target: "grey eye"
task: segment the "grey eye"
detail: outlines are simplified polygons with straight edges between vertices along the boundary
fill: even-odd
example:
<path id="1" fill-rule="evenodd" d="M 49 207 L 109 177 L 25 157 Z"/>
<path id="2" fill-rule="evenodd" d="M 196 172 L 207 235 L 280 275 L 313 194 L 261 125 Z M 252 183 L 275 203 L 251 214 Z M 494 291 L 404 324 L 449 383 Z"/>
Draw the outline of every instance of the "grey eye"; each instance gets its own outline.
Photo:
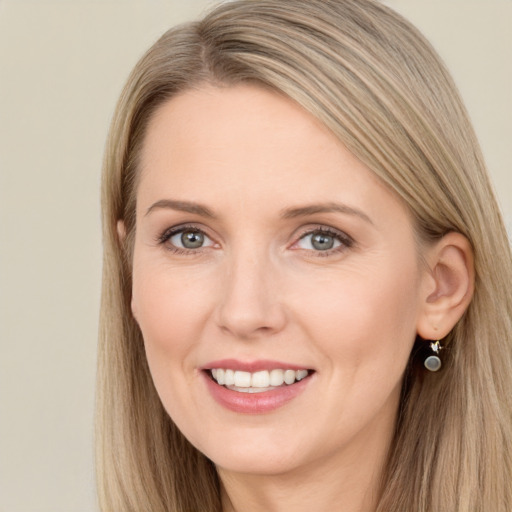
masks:
<path id="1" fill-rule="evenodd" d="M 321 233 L 317 233 L 312 236 L 311 240 L 311 244 L 315 249 L 320 250 L 327 250 L 333 248 L 335 241 L 334 236 L 328 235 Z"/>
<path id="2" fill-rule="evenodd" d="M 181 241 L 182 245 L 186 248 L 193 249 L 198 248 L 202 246 L 204 242 L 204 234 L 197 232 L 185 232 L 181 234 Z"/>
<path id="3" fill-rule="evenodd" d="M 197 249 L 206 246 L 212 245 L 212 241 L 203 233 L 201 231 L 193 230 L 185 230 L 175 234 L 169 239 L 172 245 L 179 248 L 190 249 Z"/>
<path id="4" fill-rule="evenodd" d="M 324 251 L 332 249 L 337 247 L 341 245 L 339 238 L 335 236 L 328 233 L 316 231 L 306 235 L 300 239 L 298 244 L 300 248 L 305 249 L 319 251 Z"/>

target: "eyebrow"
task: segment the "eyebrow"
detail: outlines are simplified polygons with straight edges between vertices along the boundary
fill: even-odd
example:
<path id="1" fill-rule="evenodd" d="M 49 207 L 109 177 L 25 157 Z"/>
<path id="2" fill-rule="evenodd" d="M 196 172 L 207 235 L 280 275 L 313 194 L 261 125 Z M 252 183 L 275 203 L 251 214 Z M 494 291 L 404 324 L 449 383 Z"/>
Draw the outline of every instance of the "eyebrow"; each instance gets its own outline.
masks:
<path id="1" fill-rule="evenodd" d="M 145 214 L 145 216 L 149 215 L 152 211 L 159 209 L 170 209 L 199 215 L 205 217 L 211 218 L 215 218 L 215 216 L 211 210 L 205 206 L 194 202 L 173 200 L 169 199 L 163 199 L 156 202 L 149 207 Z"/>
<path id="2" fill-rule="evenodd" d="M 344 204 L 339 203 L 329 202 L 309 205 L 300 207 L 288 208 L 281 210 L 280 214 L 282 218 L 287 219 L 308 216 L 321 213 L 339 213 L 356 216 L 373 225 L 372 220 L 362 211 Z M 187 201 L 183 201 L 168 199 L 162 199 L 151 205 L 146 212 L 145 216 L 149 215 L 152 211 L 159 209 L 170 209 L 199 215 L 205 217 L 214 219 L 217 216 L 207 207 L 198 203 Z"/>
<path id="3" fill-rule="evenodd" d="M 286 219 L 290 219 L 303 216 L 307 216 L 322 213 L 339 213 L 356 216 L 373 225 L 373 222 L 370 217 L 360 210 L 341 203 L 328 202 L 330 203 L 313 204 L 302 207 L 288 208 L 281 211 L 281 216 Z"/>

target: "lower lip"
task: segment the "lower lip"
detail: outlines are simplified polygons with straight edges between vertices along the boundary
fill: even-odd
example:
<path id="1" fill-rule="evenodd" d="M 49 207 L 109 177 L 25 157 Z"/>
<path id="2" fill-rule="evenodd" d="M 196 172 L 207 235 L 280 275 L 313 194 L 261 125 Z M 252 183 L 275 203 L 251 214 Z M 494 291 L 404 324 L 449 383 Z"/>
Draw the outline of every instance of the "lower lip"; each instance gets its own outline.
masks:
<path id="1" fill-rule="evenodd" d="M 310 382 L 311 375 L 291 385 L 284 385 L 272 390 L 259 393 L 247 393 L 234 391 L 218 384 L 210 378 L 208 374 L 204 372 L 205 381 L 209 391 L 215 400 L 222 406 L 234 412 L 249 414 L 260 414 L 273 411 L 281 407 L 304 391 Z"/>

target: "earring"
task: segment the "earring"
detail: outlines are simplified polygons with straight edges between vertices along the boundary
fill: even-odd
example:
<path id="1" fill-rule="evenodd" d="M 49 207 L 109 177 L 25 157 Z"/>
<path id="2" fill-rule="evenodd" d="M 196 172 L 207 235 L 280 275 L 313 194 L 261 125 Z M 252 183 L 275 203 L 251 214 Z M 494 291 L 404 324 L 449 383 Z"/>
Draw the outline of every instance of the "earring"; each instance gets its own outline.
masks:
<path id="1" fill-rule="evenodd" d="M 440 341 L 430 342 L 430 348 L 434 354 L 427 357 L 424 362 L 424 365 L 429 371 L 434 372 L 438 371 L 441 368 L 442 364 L 441 360 L 439 356 L 439 353 L 443 348 L 440 343 Z"/>

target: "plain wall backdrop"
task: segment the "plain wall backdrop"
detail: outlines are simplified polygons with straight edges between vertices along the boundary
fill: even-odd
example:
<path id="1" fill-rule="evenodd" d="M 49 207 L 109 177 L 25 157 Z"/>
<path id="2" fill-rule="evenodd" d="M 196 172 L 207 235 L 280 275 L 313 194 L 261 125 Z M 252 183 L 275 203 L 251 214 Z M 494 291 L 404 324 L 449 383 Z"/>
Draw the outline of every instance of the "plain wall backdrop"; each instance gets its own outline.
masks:
<path id="1" fill-rule="evenodd" d="M 104 143 L 114 106 L 128 73 L 145 50 L 170 26 L 199 15 L 215 2 L 207 0 L 0 0 L 0 471 L 0 512 L 96 512 L 93 464 L 93 412 L 97 327 L 101 269 L 99 186 Z M 427 35 L 451 69 L 476 127 L 509 228 L 512 224 L 512 58 L 512 0 L 390 0 L 385 2 L 407 16 Z"/>

